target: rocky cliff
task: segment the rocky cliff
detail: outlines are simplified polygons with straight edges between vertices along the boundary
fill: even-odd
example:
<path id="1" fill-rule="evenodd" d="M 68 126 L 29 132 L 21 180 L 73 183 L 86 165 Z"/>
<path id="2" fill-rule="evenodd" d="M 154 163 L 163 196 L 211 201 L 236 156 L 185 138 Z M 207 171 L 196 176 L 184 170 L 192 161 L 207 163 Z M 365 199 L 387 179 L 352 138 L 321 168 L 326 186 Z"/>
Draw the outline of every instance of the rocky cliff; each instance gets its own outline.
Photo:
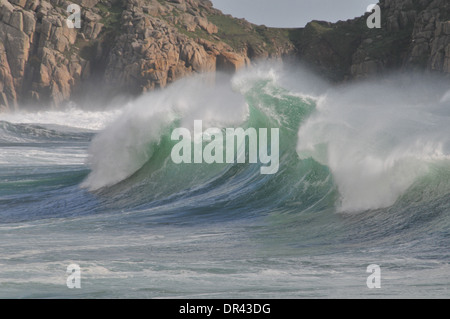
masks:
<path id="1" fill-rule="evenodd" d="M 93 92 L 138 94 L 144 91 L 164 86 L 184 76 L 197 72 L 214 71 L 218 69 L 231 72 L 250 63 L 250 58 L 285 55 L 295 50 L 291 43 L 277 33 L 225 15 L 213 8 L 209 0 L 72 0 L 81 7 L 81 29 L 69 28 L 66 22 L 69 15 L 67 8 L 72 2 L 61 0 L 0 0 L 0 109 L 14 109 L 19 105 L 50 105 L 56 107 L 67 101 Z"/>
<path id="2" fill-rule="evenodd" d="M 135 94 L 161 87 L 192 73 L 220 70 L 232 72 L 258 58 L 279 58 L 294 56 L 314 67 L 323 75 L 334 81 L 355 79 L 396 69 L 413 68 L 450 74 L 450 2 L 446 0 L 380 0 L 382 12 L 382 29 L 368 29 L 366 25 L 367 14 L 356 19 L 334 23 L 315 21 L 300 29 L 277 29 L 254 25 L 222 13 L 214 8 L 209 0 L 72 0 L 0 0 L 0 109 L 14 109 L 21 105 L 48 105 L 56 107 L 68 101 L 96 95 Z M 66 8 L 73 2 L 81 6 L 81 28 L 68 28 L 66 21 L 69 15 Z"/>
<path id="3" fill-rule="evenodd" d="M 296 46 L 300 58 L 316 68 L 322 74 L 335 81 L 357 79 L 398 70 L 413 69 L 418 69 L 423 71 L 450 74 L 450 0 L 381 0 L 379 4 L 381 11 L 381 28 L 368 29 L 366 22 L 371 12 L 355 19 L 333 23 L 314 21 L 308 24 L 305 28 L 291 31 L 291 38 Z"/>

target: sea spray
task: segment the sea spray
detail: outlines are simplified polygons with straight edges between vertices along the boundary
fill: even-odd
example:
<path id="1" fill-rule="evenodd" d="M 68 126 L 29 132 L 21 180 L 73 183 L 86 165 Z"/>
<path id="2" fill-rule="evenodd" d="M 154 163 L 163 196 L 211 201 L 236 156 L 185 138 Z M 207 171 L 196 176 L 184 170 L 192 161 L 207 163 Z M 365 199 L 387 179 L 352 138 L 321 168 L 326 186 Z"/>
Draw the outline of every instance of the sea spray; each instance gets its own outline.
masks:
<path id="1" fill-rule="evenodd" d="M 94 190 L 107 186 L 111 186 L 129 177 L 145 164 L 152 156 L 163 135 L 170 134 L 170 130 L 177 124 L 191 129 L 194 120 L 202 120 L 205 124 L 222 126 L 242 123 L 247 115 L 247 107 L 241 95 L 232 91 L 228 82 L 222 79 L 222 75 L 218 74 L 215 84 L 211 84 L 209 75 L 202 75 L 181 80 L 164 90 L 149 93 L 129 103 L 124 111 L 124 115 L 108 127 L 94 139 L 90 148 L 90 165 L 93 171 L 82 186 Z"/>
<path id="2" fill-rule="evenodd" d="M 317 112 L 299 129 L 297 150 L 301 158 L 311 157 L 330 168 L 341 195 L 340 211 L 357 211 L 389 207 L 421 177 L 428 173 L 430 163 L 440 160 L 448 159 L 450 152 L 450 127 L 448 103 L 443 103 L 443 87 L 437 79 L 420 82 L 414 82 L 415 77 L 411 75 L 403 75 L 383 81 L 369 81 L 364 83 L 329 90 L 317 103 Z"/>
<path id="3" fill-rule="evenodd" d="M 120 109 L 118 120 L 101 130 L 109 121 L 109 113 L 87 111 L 52 114 L 46 111 L 40 114 L 20 112 L 27 124 L 13 114 L 0 113 L 0 283 L 0 297 L 74 298 L 73 290 L 67 288 L 65 272 L 70 264 L 80 265 L 83 297 L 106 298 L 121 296 L 133 298 L 202 298 L 206 296 L 221 298 L 251 297 L 260 298 L 374 297 L 374 292 L 366 286 L 368 264 L 381 267 L 381 295 L 410 298 L 447 296 L 449 284 L 450 209 L 449 106 L 446 96 L 448 81 L 433 81 L 422 76 L 406 81 L 379 80 L 367 84 L 367 91 L 354 84 L 322 89 L 307 73 L 266 66 L 241 71 L 231 79 L 232 89 L 222 90 L 223 96 L 206 85 L 191 81 L 192 92 L 158 91 L 145 96 L 141 108 L 138 99 Z M 205 127 L 280 128 L 280 165 L 277 174 L 262 176 L 259 163 L 176 165 L 169 159 L 173 143 L 169 135 L 175 127 L 190 127 L 196 119 L 206 119 Z M 372 184 L 374 193 L 385 190 L 389 180 L 403 187 L 391 197 L 392 206 L 367 211 L 355 198 Z M 122 181 L 93 190 L 80 187 L 82 180 L 100 184 L 117 178 L 114 161 L 124 168 L 127 158 L 138 168 L 137 158 L 146 162 L 133 173 L 129 170 Z M 381 196 L 369 194 L 374 208 L 388 205 Z M 89 151 L 92 160 L 105 163 L 105 169 L 83 163 Z M 151 111 L 159 102 L 167 112 Z M 415 178 L 410 187 L 402 191 L 412 181 L 398 182 L 411 176 Z M 347 214 L 341 212 L 355 211 L 358 205 L 363 212 Z M 368 169 L 372 176 L 366 176 L 360 167 Z M 234 116 L 235 123 L 223 123 Z M 424 167 L 419 175 L 414 167 Z M 81 123 L 85 128 L 70 127 Z"/>
<path id="4" fill-rule="evenodd" d="M 98 135 L 93 141 L 89 151 L 91 172 L 82 186 L 94 191 L 128 181 L 115 189 L 128 194 L 141 184 L 142 201 L 156 197 L 160 198 L 199 187 L 205 183 L 229 182 L 221 179 L 233 172 L 250 178 L 257 184 L 268 183 L 253 174 L 262 167 L 253 163 L 215 163 L 211 165 L 178 165 L 169 159 L 175 143 L 170 137 L 174 129 L 182 127 L 193 132 L 195 120 L 201 120 L 204 126 L 217 128 L 223 132 L 227 128 L 279 128 L 280 152 L 279 169 L 268 187 L 273 194 L 288 194 L 294 198 L 333 198 L 333 183 L 340 196 L 332 204 L 340 211 L 354 212 L 390 207 L 422 178 L 430 173 L 430 166 L 438 161 L 448 161 L 449 151 L 448 103 L 446 99 L 448 88 L 439 79 L 419 77 L 410 74 L 354 84 L 332 87 L 303 71 L 294 74 L 282 65 L 262 65 L 242 70 L 232 77 L 218 75 L 215 83 L 205 82 L 201 76 L 181 80 L 163 90 L 149 93 L 130 103 L 124 111 L 124 115 Z M 304 94 L 305 89 L 297 89 L 298 85 L 313 88 L 309 94 Z M 312 202 L 304 201 L 306 207 Z"/>

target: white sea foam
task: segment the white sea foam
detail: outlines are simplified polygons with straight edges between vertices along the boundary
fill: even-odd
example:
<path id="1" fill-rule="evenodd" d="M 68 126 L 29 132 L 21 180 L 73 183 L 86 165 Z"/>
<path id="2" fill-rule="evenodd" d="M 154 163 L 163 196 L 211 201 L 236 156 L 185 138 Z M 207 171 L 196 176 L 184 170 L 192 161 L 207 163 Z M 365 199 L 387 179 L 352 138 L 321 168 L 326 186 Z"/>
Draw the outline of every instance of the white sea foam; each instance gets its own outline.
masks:
<path id="1" fill-rule="evenodd" d="M 34 112 L 26 111 L 8 112 L 0 113 L 0 121 L 4 121 L 16 124 L 30 124 L 53 125 L 57 125 L 72 128 L 91 130 L 100 130 L 119 117 L 122 113 L 122 109 L 116 109 L 101 111 L 89 111 L 74 107 L 58 110 L 45 110 Z"/>
<path id="2" fill-rule="evenodd" d="M 7 147 L 9 148 L 4 148 L 0 154 L 0 165 L 4 167 L 25 167 L 69 165 L 83 166 L 87 159 L 87 155 L 84 149 L 71 147 L 64 147 L 44 149 L 38 149 L 31 147 Z"/>
<path id="3" fill-rule="evenodd" d="M 353 211 L 389 207 L 421 176 L 427 173 L 430 162 L 449 159 L 450 151 L 450 111 L 439 99 L 440 94 L 433 81 L 427 81 L 411 83 L 405 77 L 385 82 L 372 82 L 331 90 L 318 101 L 317 112 L 299 129 L 297 150 L 301 158 L 312 157 L 330 168 L 342 196 L 341 211 Z"/>
<path id="4" fill-rule="evenodd" d="M 227 127 L 244 121 L 248 114 L 248 108 L 242 96 L 232 90 L 228 79 L 222 79 L 222 75 L 217 74 L 214 83 L 211 83 L 211 78 L 207 75 L 186 78 L 175 83 L 164 90 L 149 93 L 144 95 L 127 105 L 122 116 L 109 126 L 94 139 L 89 150 L 90 158 L 89 163 L 92 171 L 82 186 L 93 190 L 116 184 L 133 174 L 149 160 L 154 151 L 154 145 L 159 143 L 161 136 L 166 133 L 170 136 L 165 130 L 175 121 L 179 121 L 178 125 L 193 131 L 194 120 L 202 120 L 205 127 Z"/>

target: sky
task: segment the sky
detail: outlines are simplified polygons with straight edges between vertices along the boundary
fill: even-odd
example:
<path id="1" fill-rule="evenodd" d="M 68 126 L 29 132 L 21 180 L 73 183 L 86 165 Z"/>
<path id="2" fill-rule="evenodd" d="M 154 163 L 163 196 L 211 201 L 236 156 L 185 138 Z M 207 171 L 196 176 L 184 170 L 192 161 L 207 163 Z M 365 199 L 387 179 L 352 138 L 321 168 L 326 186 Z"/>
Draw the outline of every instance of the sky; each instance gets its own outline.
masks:
<path id="1" fill-rule="evenodd" d="M 350 19 L 363 15 L 369 5 L 378 3 L 378 0 L 211 0 L 214 6 L 226 14 L 230 14 L 235 17 L 239 18 L 243 18 L 252 23 L 260 25 L 264 24 L 269 27 L 303 27 L 312 20 L 323 20 L 331 22 Z"/>

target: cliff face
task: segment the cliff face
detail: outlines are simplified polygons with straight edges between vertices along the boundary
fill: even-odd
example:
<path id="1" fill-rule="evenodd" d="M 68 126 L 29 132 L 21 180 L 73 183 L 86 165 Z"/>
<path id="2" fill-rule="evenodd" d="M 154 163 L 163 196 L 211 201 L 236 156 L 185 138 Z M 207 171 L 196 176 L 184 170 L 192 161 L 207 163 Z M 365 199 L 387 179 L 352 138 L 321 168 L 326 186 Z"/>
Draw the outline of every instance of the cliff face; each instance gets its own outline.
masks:
<path id="1" fill-rule="evenodd" d="M 379 4 L 381 11 L 381 29 L 369 29 L 366 23 L 369 13 L 356 19 L 335 23 L 331 23 L 316 21 L 310 23 L 303 29 L 294 30 L 291 37 L 297 48 L 299 57 L 314 66 L 320 72 L 335 81 L 339 81 L 362 78 L 395 70 L 404 69 L 416 69 L 441 73 L 450 74 L 450 0 L 381 0 Z"/>
<path id="2" fill-rule="evenodd" d="M 426 70 L 450 74 L 450 2 L 446 0 L 386 0 L 381 2 L 381 9 L 385 14 L 381 30 L 375 35 L 368 33 L 355 54 L 351 71 L 352 77 L 359 77 L 374 73 L 379 73 L 391 68 L 402 68 Z"/>
<path id="3" fill-rule="evenodd" d="M 235 19 L 213 8 L 209 0 L 52 0 L 0 0 L 0 109 L 15 109 L 20 105 L 50 105 L 56 107 L 70 100 L 79 99 L 90 94 L 109 95 L 120 93 L 136 94 L 166 85 L 184 76 L 198 72 L 221 70 L 232 72 L 258 58 L 294 56 L 313 66 L 323 75 L 334 81 L 360 78 L 394 69 L 413 68 L 450 74 L 450 2 L 446 0 L 380 0 L 382 12 L 382 29 L 367 29 L 366 16 L 333 24 L 315 21 L 300 29 L 276 29 L 253 25 L 244 20 Z M 81 6 L 81 29 L 69 29 L 66 23 L 68 5 L 73 2 Z"/>
<path id="4" fill-rule="evenodd" d="M 272 35 L 265 29 L 261 30 L 245 21 L 226 16 L 214 8 L 209 0 L 72 0 L 81 6 L 81 29 L 69 29 L 65 21 L 69 15 L 67 8 L 72 2 L 61 0 L 0 0 L 0 109 L 13 109 L 19 105 L 50 105 L 56 107 L 67 101 L 91 93 L 115 94 L 120 92 L 134 94 L 164 86 L 190 73 L 219 70 L 233 71 L 250 63 L 250 58 L 283 55 L 292 52 L 294 48 L 290 41 L 278 42 L 276 34 L 273 40 L 267 37 Z"/>

